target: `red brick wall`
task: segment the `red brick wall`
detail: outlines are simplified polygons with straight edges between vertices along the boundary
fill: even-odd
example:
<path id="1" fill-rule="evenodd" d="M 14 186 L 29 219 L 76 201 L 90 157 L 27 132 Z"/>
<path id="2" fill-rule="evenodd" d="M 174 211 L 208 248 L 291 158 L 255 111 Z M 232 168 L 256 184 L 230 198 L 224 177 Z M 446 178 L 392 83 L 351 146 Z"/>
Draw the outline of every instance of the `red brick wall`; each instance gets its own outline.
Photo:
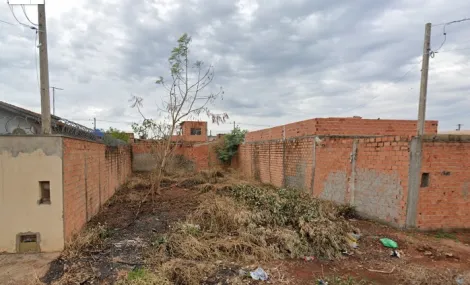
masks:
<path id="1" fill-rule="evenodd" d="M 114 194 L 116 189 L 123 183 L 131 172 L 131 154 L 129 146 L 111 147 L 98 143 L 75 139 L 67 138 L 63 138 L 64 153 L 63 155 L 64 213 L 65 240 L 69 240 L 75 234 L 79 232 L 83 227 L 93 216 L 97 214 L 101 206 Z"/>
<path id="2" fill-rule="evenodd" d="M 419 199 L 417 211 L 417 227 L 423 229 L 452 228 L 470 228 L 470 141 L 460 141 L 453 139 L 440 141 L 430 142 L 423 142 L 422 173 L 429 173 L 430 182 L 428 187 L 421 187 L 419 191 Z"/>
<path id="3" fill-rule="evenodd" d="M 362 139 L 359 140 L 358 150 L 357 155 L 354 197 L 354 204 L 359 211 L 399 226 L 404 226 L 406 215 L 406 205 L 408 186 L 408 179 L 410 148 L 410 137 L 385 137 Z"/>
<path id="4" fill-rule="evenodd" d="M 309 135 L 404 135 L 408 136 L 416 134 L 417 125 L 417 121 L 411 120 L 383 120 L 355 118 L 317 118 L 288 124 L 282 126 L 278 126 L 273 128 L 250 132 L 246 136 L 245 142 L 265 140 L 278 139 L 283 139 L 283 129 L 285 128 L 285 138 L 299 137 Z M 438 121 L 426 121 L 425 128 L 425 132 L 429 134 L 437 134 Z"/>
<path id="5" fill-rule="evenodd" d="M 397 137 L 393 136 L 373 138 L 362 138 L 330 136 L 315 142 L 314 138 L 302 138 L 272 141 L 266 141 L 246 143 L 241 146 L 234 164 L 243 174 L 266 183 L 270 183 L 279 187 L 288 186 L 303 189 L 317 197 L 337 202 L 355 205 L 361 213 L 398 225 L 403 225 L 405 220 L 409 159 L 409 137 Z M 353 170 L 352 155 L 355 144 L 356 152 L 355 165 Z M 312 189 L 312 175 L 314 180 Z"/>
<path id="6" fill-rule="evenodd" d="M 190 143 L 192 144 L 185 143 L 175 146 L 172 154 L 183 155 L 188 159 L 194 162 L 197 170 L 209 169 L 208 168 L 222 165 L 218 159 L 215 150 L 215 145 L 217 144 L 217 140 L 213 142 L 203 143 L 198 144 Z M 139 159 L 139 156 L 144 155 L 152 156 L 152 142 L 138 142 L 133 144 L 132 145 L 132 151 L 135 159 Z"/>

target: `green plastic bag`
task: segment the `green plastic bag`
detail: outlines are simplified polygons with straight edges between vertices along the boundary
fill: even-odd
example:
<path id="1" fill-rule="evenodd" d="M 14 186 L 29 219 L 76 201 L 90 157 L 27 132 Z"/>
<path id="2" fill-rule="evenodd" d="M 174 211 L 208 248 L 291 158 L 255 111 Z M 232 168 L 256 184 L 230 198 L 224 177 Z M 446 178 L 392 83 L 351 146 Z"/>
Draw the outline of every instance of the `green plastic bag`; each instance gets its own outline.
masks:
<path id="1" fill-rule="evenodd" d="M 382 238 L 381 240 L 380 238 L 381 243 L 386 247 L 390 248 L 394 248 L 394 249 L 398 248 L 398 244 L 394 241 L 390 239 L 386 238 Z"/>

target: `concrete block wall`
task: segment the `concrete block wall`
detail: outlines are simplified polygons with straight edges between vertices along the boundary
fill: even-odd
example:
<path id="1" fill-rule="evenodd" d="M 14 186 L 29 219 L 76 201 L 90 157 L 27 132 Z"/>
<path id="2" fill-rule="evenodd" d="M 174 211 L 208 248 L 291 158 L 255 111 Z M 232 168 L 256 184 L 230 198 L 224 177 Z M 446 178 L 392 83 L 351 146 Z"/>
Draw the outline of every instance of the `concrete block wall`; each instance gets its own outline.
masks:
<path id="1" fill-rule="evenodd" d="M 406 208 L 408 184 L 410 151 L 410 137 L 402 136 L 370 138 L 359 139 L 357 149 L 357 159 L 355 167 L 355 173 L 354 196 L 351 204 L 355 206 L 359 212 L 364 213 L 370 216 L 398 226 L 404 226 L 406 217 Z"/>
<path id="2" fill-rule="evenodd" d="M 117 188 L 124 183 L 126 179 L 131 173 L 131 151 L 129 146 L 110 147 L 103 144 L 83 140 L 68 138 L 63 138 L 63 165 L 64 213 L 64 225 L 65 241 L 69 240 L 82 229 L 85 225 L 93 216 L 97 214 L 100 208 L 109 198 L 113 196 Z"/>
<path id="3" fill-rule="evenodd" d="M 428 186 L 420 185 L 417 212 L 417 227 L 424 230 L 446 228 L 451 229 L 470 228 L 470 136 L 458 136 L 446 135 L 444 136 L 430 136 L 424 139 L 423 146 L 423 152 L 421 173 L 429 173 L 429 182 Z"/>
<path id="4" fill-rule="evenodd" d="M 401 135 L 412 135 L 416 134 L 417 125 L 417 121 L 413 120 L 392 120 L 370 119 L 363 119 L 359 118 L 318 118 L 306 120 L 266 129 L 250 132 L 246 136 L 245 141 L 247 142 L 268 140 L 306 136 L 313 135 Z M 426 121 L 425 130 L 426 134 L 437 134 L 438 125 L 438 121 Z"/>

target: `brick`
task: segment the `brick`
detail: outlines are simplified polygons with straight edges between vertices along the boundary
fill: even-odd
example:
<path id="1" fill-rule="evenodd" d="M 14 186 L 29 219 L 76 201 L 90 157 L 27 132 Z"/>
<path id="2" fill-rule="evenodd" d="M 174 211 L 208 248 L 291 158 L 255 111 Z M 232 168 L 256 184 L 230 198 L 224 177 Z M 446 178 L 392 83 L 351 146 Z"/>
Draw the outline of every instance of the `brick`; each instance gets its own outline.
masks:
<path id="1" fill-rule="evenodd" d="M 69 240 L 83 228 L 86 223 L 86 215 L 89 219 L 98 213 L 100 206 L 106 202 L 111 196 L 106 193 L 111 188 L 114 194 L 115 188 L 117 188 L 131 172 L 131 150 L 129 146 L 112 147 L 108 147 L 103 144 L 68 138 L 64 138 L 64 155 L 63 159 L 64 171 L 64 216 L 65 238 Z M 88 202 L 85 198 L 85 192 L 88 197 Z"/>

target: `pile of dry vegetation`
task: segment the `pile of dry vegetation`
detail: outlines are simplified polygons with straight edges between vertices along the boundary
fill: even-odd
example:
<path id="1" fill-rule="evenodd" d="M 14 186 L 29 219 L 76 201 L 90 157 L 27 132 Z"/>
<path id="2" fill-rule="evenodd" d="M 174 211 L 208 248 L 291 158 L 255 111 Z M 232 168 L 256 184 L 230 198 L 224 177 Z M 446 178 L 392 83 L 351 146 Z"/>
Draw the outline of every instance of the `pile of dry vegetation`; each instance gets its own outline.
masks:
<path id="1" fill-rule="evenodd" d="M 167 237 L 168 242 L 166 246 L 169 256 L 194 260 L 217 259 L 225 259 L 241 261 L 266 260 L 276 258 L 295 258 L 312 255 L 330 259 L 338 257 L 347 246 L 345 238 L 346 233 L 354 230 L 342 216 L 343 209 L 332 204 L 312 198 L 292 189 L 275 189 L 271 187 L 260 187 L 248 185 L 237 185 L 230 187 L 224 187 L 216 193 L 210 192 L 205 194 L 203 201 L 196 211 L 187 218 L 186 222 L 178 224 Z"/>
<path id="2" fill-rule="evenodd" d="M 165 177 L 161 183 L 194 193 L 200 202 L 197 207 L 181 220 L 170 225 L 168 231 L 156 233 L 147 243 L 153 245 L 144 253 L 145 265 L 136 268 L 120 280 L 118 284 L 203 284 L 219 273 L 222 266 L 229 264 L 233 267 L 240 269 L 250 264 L 259 264 L 266 261 L 314 256 L 318 258 L 331 259 L 338 258 L 343 250 L 348 248 L 346 233 L 358 231 L 350 225 L 345 217 L 351 209 L 317 199 L 294 189 L 281 189 L 267 185 L 246 182 L 242 185 L 236 174 L 218 171 L 204 171 L 190 175 Z M 94 244 L 93 248 L 102 243 L 104 230 L 99 224 L 96 230 L 83 232 L 80 239 L 76 239 L 73 247 L 69 246 L 66 255 L 72 258 L 79 256 L 83 249 Z M 121 191 L 116 195 L 135 195 L 140 192 L 142 198 L 151 186 L 147 175 L 140 174 L 134 176 L 126 185 L 126 191 Z M 246 284 L 247 279 L 234 271 L 228 284 Z M 140 201 L 137 210 L 142 206 Z M 148 201 L 147 206 L 153 205 Z"/>
<path id="3" fill-rule="evenodd" d="M 169 232 L 157 238 L 159 260 L 162 265 L 156 269 L 161 283 L 162 278 L 176 284 L 198 284 L 216 271 L 214 264 L 232 262 L 240 265 L 276 259 L 297 258 L 313 255 L 318 258 L 333 259 L 339 257 L 342 251 L 348 247 L 345 237 L 348 232 L 357 231 L 343 217 L 350 209 L 338 206 L 328 202 L 316 199 L 294 189 L 279 189 L 269 186 L 257 186 L 245 184 L 220 187 L 208 187 L 208 180 L 220 178 L 224 176 L 218 172 L 214 174 L 200 173 L 197 177 L 184 180 L 180 185 L 195 188 L 196 184 L 206 193 L 200 195 L 201 204 L 185 221 L 174 224 Z M 232 284 L 237 283 L 232 279 Z"/>

